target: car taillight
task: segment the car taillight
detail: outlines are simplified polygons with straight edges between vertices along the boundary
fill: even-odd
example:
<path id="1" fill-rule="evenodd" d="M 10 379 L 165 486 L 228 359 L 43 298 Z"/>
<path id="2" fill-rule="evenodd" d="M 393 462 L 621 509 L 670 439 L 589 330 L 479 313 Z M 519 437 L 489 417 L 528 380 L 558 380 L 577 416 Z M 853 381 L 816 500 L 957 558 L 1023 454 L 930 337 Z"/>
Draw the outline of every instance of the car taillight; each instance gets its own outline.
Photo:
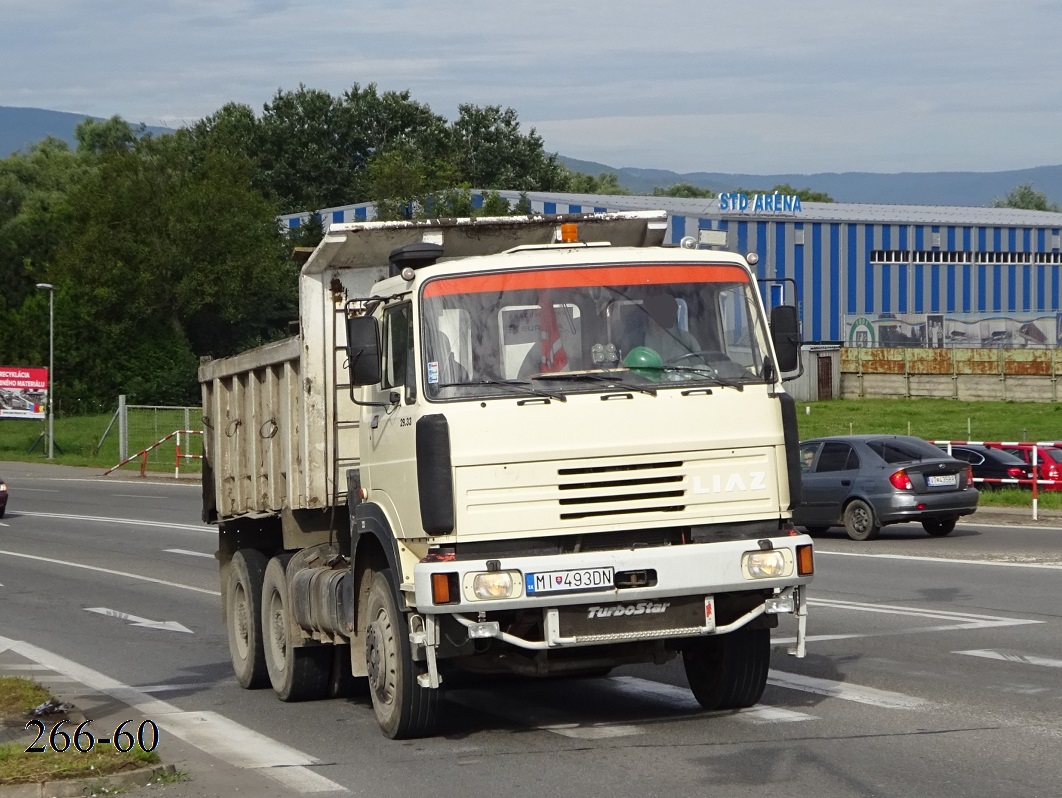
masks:
<path id="1" fill-rule="evenodd" d="M 1059 468 L 1055 465 L 1050 465 L 1045 469 L 1046 478 L 1054 480 L 1059 478 Z"/>
<path id="2" fill-rule="evenodd" d="M 890 475 L 889 479 L 892 485 L 896 488 L 902 490 L 913 490 L 913 485 L 908 475 L 904 469 L 902 469 Z"/>
<path id="3" fill-rule="evenodd" d="M 1019 479 L 1025 477 L 1024 469 L 1017 467 L 1008 467 L 1007 472 L 1008 476 L 1012 478 L 1017 478 Z"/>
<path id="4" fill-rule="evenodd" d="M 973 472 L 972 465 L 967 465 L 965 474 L 966 478 L 965 484 L 968 488 L 968 486 L 974 485 L 974 476 Z"/>

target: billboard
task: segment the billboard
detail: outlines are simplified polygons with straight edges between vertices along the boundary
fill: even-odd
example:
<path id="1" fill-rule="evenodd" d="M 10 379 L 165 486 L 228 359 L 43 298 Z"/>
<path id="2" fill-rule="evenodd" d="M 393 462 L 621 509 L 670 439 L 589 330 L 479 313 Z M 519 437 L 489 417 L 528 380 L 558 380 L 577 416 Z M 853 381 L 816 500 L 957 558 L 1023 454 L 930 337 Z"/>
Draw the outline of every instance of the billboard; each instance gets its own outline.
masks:
<path id="1" fill-rule="evenodd" d="M 48 368 L 0 366 L 0 418 L 42 419 L 46 417 L 49 385 Z"/>

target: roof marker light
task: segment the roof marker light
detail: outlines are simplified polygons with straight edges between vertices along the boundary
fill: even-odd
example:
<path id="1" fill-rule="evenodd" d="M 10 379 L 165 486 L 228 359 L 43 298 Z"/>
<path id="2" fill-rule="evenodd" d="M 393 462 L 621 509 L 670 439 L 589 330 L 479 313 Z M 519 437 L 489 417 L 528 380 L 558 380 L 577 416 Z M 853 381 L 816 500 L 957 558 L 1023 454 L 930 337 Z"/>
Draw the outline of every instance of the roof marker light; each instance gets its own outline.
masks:
<path id="1" fill-rule="evenodd" d="M 578 226 L 576 223 L 563 223 L 560 225 L 559 236 L 559 241 L 562 243 L 579 243 Z"/>

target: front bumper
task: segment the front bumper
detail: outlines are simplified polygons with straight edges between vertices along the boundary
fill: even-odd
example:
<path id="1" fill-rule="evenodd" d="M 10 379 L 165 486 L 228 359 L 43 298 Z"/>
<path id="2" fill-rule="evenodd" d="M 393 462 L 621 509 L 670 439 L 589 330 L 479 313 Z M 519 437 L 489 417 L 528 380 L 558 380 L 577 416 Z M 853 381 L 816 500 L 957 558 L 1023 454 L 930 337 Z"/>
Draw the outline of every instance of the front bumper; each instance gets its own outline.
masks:
<path id="1" fill-rule="evenodd" d="M 454 614 L 543 608 L 616 602 L 632 602 L 680 596 L 707 595 L 752 590 L 780 589 L 810 583 L 813 575 L 799 576 L 796 570 L 797 546 L 812 546 L 811 538 L 805 535 L 769 537 L 762 541 L 744 540 L 540 556 L 516 556 L 485 560 L 455 560 L 418 563 L 414 568 L 414 604 L 418 612 L 428 614 Z M 610 566 L 617 573 L 642 572 L 654 574 L 648 585 L 627 587 L 610 586 L 575 592 L 550 592 L 528 595 L 523 589 L 523 576 L 528 574 L 572 570 L 588 570 Z M 432 594 L 432 574 L 457 574 L 457 584 L 464 586 L 475 573 L 506 571 L 519 573 L 520 590 L 510 598 L 483 600 L 472 599 L 463 588 L 451 604 L 434 604 Z M 788 561 L 793 564 L 792 572 L 780 577 L 752 579 L 741 568 L 744 553 L 762 551 L 768 547 L 787 552 Z"/>

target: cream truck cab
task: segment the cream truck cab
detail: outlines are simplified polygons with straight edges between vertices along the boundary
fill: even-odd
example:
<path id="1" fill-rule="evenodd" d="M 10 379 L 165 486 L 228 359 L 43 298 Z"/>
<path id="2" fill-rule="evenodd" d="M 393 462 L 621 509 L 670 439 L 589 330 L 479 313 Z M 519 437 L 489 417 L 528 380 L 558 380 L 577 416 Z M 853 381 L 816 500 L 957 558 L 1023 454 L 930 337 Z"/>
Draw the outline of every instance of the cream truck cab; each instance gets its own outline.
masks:
<path id="1" fill-rule="evenodd" d="M 782 385 L 782 373 L 795 369 L 798 340 L 794 307 L 777 307 L 769 327 L 755 278 L 745 258 L 723 251 L 661 246 L 667 219 L 661 212 L 334 225 L 303 268 L 301 336 L 281 354 L 202 366 L 205 414 L 210 417 L 208 517 L 220 523 L 223 599 L 235 671 L 245 687 L 268 681 L 286 701 L 367 689 L 383 732 L 394 738 L 430 735 L 441 717 L 447 680 L 502 671 L 527 675 L 602 674 L 619 665 L 683 658 L 691 690 L 708 710 L 751 706 L 763 695 L 778 614 L 797 615 L 796 655 L 804 655 L 807 586 L 814 575 L 812 541 L 794 531 L 789 519 L 800 488 L 795 407 Z M 255 467 L 271 458 L 299 473 L 299 488 L 272 490 L 276 469 Z M 227 453 L 243 428 L 258 431 L 255 456 Z M 321 496 L 312 495 L 314 463 L 320 466 Z M 288 452 L 272 451 L 279 436 Z"/>

